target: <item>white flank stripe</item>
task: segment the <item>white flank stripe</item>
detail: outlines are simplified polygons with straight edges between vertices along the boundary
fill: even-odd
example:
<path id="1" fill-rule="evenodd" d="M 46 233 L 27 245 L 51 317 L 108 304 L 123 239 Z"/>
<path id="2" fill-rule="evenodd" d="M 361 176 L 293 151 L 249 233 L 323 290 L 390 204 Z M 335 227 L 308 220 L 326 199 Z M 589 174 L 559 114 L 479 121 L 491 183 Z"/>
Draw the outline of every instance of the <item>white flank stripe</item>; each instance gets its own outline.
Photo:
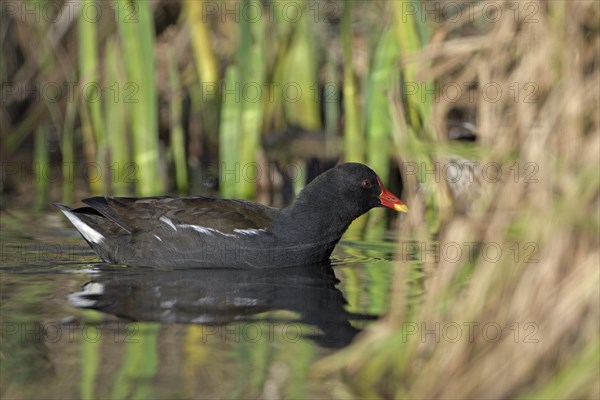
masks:
<path id="1" fill-rule="evenodd" d="M 263 232 L 265 232 L 265 229 L 234 229 L 233 232 L 244 235 L 258 235 Z"/>
<path id="2" fill-rule="evenodd" d="M 247 236 L 258 235 L 263 232 L 267 231 L 264 229 L 234 229 L 232 233 L 224 233 L 216 229 L 189 224 L 174 224 L 168 217 L 163 216 L 159 219 L 163 222 L 167 224 L 176 231 L 178 231 L 178 228 L 185 229 L 187 228 L 192 229 L 199 233 L 209 235 L 219 234 L 224 236 L 235 237 L 240 237 L 237 235 L 245 235 Z M 157 239 L 161 239 L 157 237 Z"/>
<path id="3" fill-rule="evenodd" d="M 171 227 L 174 231 L 177 231 L 177 228 L 170 219 L 164 216 L 161 216 L 159 220 L 165 223 Z"/>
<path id="4" fill-rule="evenodd" d="M 195 225 L 187 224 L 179 224 L 178 227 L 183 228 L 190 228 L 200 233 L 211 235 L 215 232 L 221 233 L 215 229 L 203 227 Z"/>
<path id="5" fill-rule="evenodd" d="M 196 226 L 192 225 L 188 227 L 190 227 L 196 231 L 200 233 L 202 233 L 212 235 L 216 230 L 199 226 Z"/>

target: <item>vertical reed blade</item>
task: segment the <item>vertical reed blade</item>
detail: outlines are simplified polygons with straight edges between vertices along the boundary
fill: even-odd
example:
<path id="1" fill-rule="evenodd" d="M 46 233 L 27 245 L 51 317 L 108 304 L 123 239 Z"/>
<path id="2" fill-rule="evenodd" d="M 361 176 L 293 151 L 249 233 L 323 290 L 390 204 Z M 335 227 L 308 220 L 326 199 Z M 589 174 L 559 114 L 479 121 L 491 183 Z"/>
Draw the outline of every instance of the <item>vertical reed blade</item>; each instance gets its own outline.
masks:
<path id="1" fill-rule="evenodd" d="M 49 129 L 47 125 L 42 125 L 36 130 L 35 139 L 35 153 L 33 171 L 35 171 L 35 179 L 36 183 L 35 188 L 35 202 L 34 209 L 38 211 L 44 209 L 48 203 L 49 193 L 49 181 L 51 178 L 49 171 L 51 171 L 50 167 L 49 146 L 48 148 L 49 134 Z"/>
<path id="2" fill-rule="evenodd" d="M 105 85 L 105 122 L 107 137 L 107 147 L 109 168 L 110 176 L 111 192 L 118 196 L 124 196 L 129 193 L 131 185 L 135 182 L 137 173 L 134 162 L 132 164 L 129 148 L 129 133 L 127 129 L 128 107 L 131 101 L 130 96 L 135 90 L 135 85 L 125 81 L 121 60 L 123 56 L 117 40 L 113 37 L 108 40 L 106 45 L 104 69 L 106 78 Z"/>
<path id="3" fill-rule="evenodd" d="M 99 79 L 98 44 L 97 23 L 81 14 L 78 20 L 79 70 L 81 94 L 83 100 L 81 104 L 82 124 L 84 139 L 89 150 L 87 161 L 98 167 L 102 174 L 99 179 L 91 179 L 89 183 L 93 193 L 97 194 L 104 193 L 106 189 L 104 177 L 107 172 L 105 162 L 106 142 L 105 131 L 100 99 L 102 95 Z M 95 0 L 83 0 L 81 10 L 85 10 L 94 5 Z"/>
<path id="4" fill-rule="evenodd" d="M 147 196 L 159 194 L 164 190 L 164 183 L 159 173 L 160 160 L 159 156 L 157 98 L 155 83 L 154 36 L 154 25 L 151 4 L 145 1 L 135 2 L 138 20 L 135 24 L 120 18 L 118 22 L 119 33 L 123 48 L 123 58 L 127 76 L 127 83 L 126 87 L 130 88 L 132 99 L 136 101 L 129 104 L 130 123 L 133 135 L 133 151 L 137 183 L 136 190 L 138 195 Z M 119 0 L 119 6 L 123 11 L 131 7 L 127 0 Z"/>
<path id="5" fill-rule="evenodd" d="M 293 37 L 285 55 L 285 70 L 282 82 L 277 82 L 279 87 L 275 89 L 282 91 L 282 99 L 286 117 L 290 124 L 296 125 L 308 130 L 317 130 L 321 128 L 320 105 L 319 97 L 315 48 L 314 40 L 310 25 L 310 13 L 305 13 L 295 22 L 291 24 L 293 28 Z"/>
<path id="6" fill-rule="evenodd" d="M 365 116 L 366 120 L 367 160 L 368 165 L 377 172 L 381 180 L 387 185 L 389 180 L 390 159 L 392 155 L 392 135 L 393 131 L 388 104 L 389 95 L 388 91 L 392 88 L 392 74 L 397 71 L 396 65 L 399 54 L 397 40 L 392 29 L 386 28 L 379 39 L 375 52 L 371 70 L 368 79 L 367 96 Z M 369 214 L 369 228 L 367 232 L 371 238 L 381 238 L 386 230 L 384 209 L 378 209 Z"/>
<path id="7" fill-rule="evenodd" d="M 179 192 L 184 194 L 188 189 L 187 160 L 185 142 L 185 136 L 182 124 L 182 90 L 179 72 L 175 55 L 169 56 L 169 80 L 171 92 L 170 105 L 171 142 L 170 147 L 174 165 L 176 185 Z"/>
<path id="8" fill-rule="evenodd" d="M 240 45 L 238 49 L 237 62 L 240 72 L 240 79 L 241 117 L 241 128 L 238 132 L 238 141 L 240 145 L 238 149 L 238 159 L 240 167 L 240 177 L 237 192 L 237 197 L 248 199 L 255 198 L 256 187 L 259 176 L 264 172 L 262 167 L 256 163 L 262 130 L 266 68 L 265 41 L 265 28 L 263 19 L 254 22 L 247 18 L 242 18 L 240 26 Z M 252 0 L 246 0 L 245 5 L 261 8 L 259 2 Z"/>
<path id="9" fill-rule="evenodd" d="M 63 179 L 63 202 L 66 204 L 71 204 L 75 199 L 75 178 L 72 167 L 76 165 L 75 155 L 74 128 L 78 105 L 78 101 L 68 102 L 65 118 L 64 126 L 61 139 L 61 148 Z"/>
<path id="10" fill-rule="evenodd" d="M 346 162 L 365 162 L 364 145 L 365 142 L 361 125 L 361 114 L 358 99 L 359 94 L 354 75 L 352 46 L 353 46 L 352 14 L 353 2 L 349 1 L 343 3 L 341 36 L 343 51 L 343 64 L 344 68 L 343 79 L 344 113 L 345 122 L 344 141 L 344 157 Z"/>
<path id="11" fill-rule="evenodd" d="M 242 104 L 237 96 L 235 93 L 224 94 L 222 98 L 221 116 L 221 120 L 219 136 L 219 183 L 220 193 L 222 197 L 230 198 L 237 196 L 237 186 L 240 175 L 240 168 L 238 156 L 239 136 L 241 129 Z M 237 66 L 231 64 L 226 70 L 224 83 L 225 87 L 234 88 L 239 82 L 239 74 Z"/>

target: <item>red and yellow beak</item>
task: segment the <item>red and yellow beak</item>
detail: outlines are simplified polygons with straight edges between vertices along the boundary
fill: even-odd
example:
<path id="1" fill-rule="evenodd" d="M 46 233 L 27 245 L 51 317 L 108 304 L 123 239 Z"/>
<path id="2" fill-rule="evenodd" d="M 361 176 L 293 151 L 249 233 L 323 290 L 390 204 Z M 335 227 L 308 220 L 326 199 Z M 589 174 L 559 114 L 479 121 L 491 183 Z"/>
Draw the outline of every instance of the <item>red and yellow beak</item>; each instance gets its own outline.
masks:
<path id="1" fill-rule="evenodd" d="M 398 198 L 387 189 L 383 185 L 379 178 L 377 178 L 378 183 L 382 191 L 379 197 L 381 204 L 384 206 L 400 212 L 408 212 L 408 207 Z"/>

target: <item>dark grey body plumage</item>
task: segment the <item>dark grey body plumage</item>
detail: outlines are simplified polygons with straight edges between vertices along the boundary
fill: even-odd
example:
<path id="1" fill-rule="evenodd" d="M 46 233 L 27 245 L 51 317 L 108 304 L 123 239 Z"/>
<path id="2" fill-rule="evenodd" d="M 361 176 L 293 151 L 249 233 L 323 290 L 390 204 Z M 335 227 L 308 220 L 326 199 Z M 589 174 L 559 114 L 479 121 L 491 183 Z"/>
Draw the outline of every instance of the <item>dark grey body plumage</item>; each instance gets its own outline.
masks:
<path id="1" fill-rule="evenodd" d="M 168 268 L 214 268 L 218 267 L 241 268 L 281 267 L 317 263 L 326 261 L 343 234 L 353 220 L 374 207 L 383 206 L 379 198 L 384 189 L 373 171 L 363 164 L 347 163 L 336 167 L 320 175 L 301 192 L 295 202 L 287 208 L 279 209 L 243 200 L 218 199 L 203 197 L 150 197 L 146 198 L 94 197 L 82 200 L 88 206 L 74 209 L 59 203 L 54 203 L 71 221 L 94 250 L 105 262 Z"/>

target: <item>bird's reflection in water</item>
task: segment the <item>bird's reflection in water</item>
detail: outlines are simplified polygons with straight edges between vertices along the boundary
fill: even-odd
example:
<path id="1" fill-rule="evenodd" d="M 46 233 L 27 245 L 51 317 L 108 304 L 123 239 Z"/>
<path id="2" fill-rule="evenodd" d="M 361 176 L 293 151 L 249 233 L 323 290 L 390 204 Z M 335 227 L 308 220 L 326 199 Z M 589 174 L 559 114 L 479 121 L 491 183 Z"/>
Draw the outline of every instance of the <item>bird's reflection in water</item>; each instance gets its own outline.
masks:
<path id="1" fill-rule="evenodd" d="M 98 275 L 80 291 L 69 296 L 71 304 L 79 307 L 93 309 L 135 321 L 157 321 L 165 323 L 196 323 L 211 326 L 221 326 L 233 323 L 248 322 L 307 324 L 314 327 L 307 336 L 323 347 L 339 348 L 348 345 L 361 330 L 351 325 L 350 321 L 375 319 L 375 316 L 350 313 L 345 310 L 346 300 L 336 285 L 339 281 L 329 263 L 288 268 L 245 270 L 219 269 L 163 270 L 136 267 L 118 268 L 108 266 L 101 268 Z M 296 313 L 298 317 L 287 320 L 274 319 L 269 311 L 287 310 Z"/>

